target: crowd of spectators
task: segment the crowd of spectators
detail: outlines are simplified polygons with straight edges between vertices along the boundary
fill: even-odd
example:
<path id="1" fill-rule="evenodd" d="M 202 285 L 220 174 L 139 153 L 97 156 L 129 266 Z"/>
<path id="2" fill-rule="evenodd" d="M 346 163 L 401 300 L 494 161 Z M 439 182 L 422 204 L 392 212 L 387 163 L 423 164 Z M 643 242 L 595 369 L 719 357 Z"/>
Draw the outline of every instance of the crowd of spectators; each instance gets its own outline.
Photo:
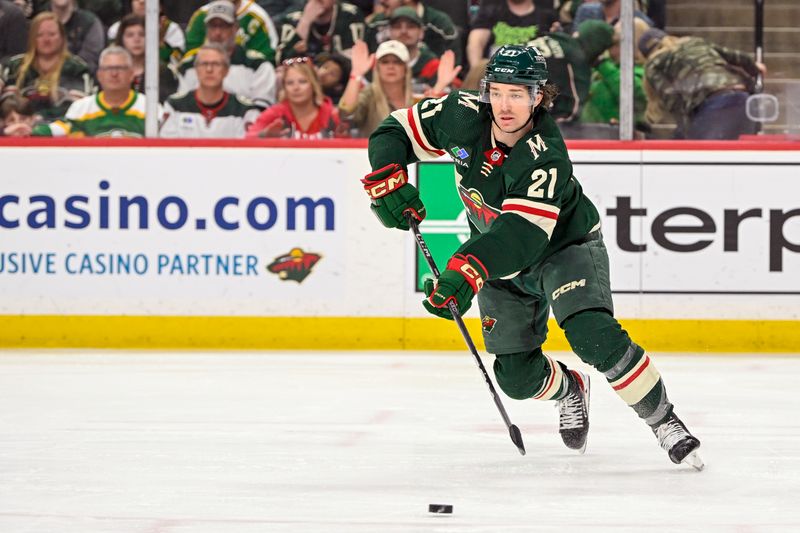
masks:
<path id="1" fill-rule="evenodd" d="M 162 3 L 159 19 L 159 124 L 161 137 L 214 138 L 274 137 L 304 139 L 368 136 L 386 116 L 425 97 L 439 97 L 459 88 L 476 89 L 489 56 L 505 43 L 534 45 L 547 59 L 550 81 L 560 90 L 550 109 L 567 137 L 595 136 L 602 128 L 613 133 L 619 122 L 620 76 L 620 0 L 190 0 Z M 145 0 L 0 0 L 0 136 L 143 136 L 145 114 Z M 635 14 L 634 113 L 638 136 L 647 136 L 654 124 L 672 123 L 676 137 L 726 139 L 754 132 L 756 125 L 745 116 L 745 101 L 767 69 L 746 54 L 694 37 L 678 37 L 663 32 L 667 0 L 637 0 Z"/>

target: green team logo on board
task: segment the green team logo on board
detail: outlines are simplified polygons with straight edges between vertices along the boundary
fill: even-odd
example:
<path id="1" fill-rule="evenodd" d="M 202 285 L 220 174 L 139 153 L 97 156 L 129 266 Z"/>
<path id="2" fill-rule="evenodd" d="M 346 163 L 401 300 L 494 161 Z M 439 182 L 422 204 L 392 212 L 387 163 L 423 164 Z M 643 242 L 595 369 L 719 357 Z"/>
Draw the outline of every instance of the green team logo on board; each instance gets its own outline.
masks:
<path id="1" fill-rule="evenodd" d="M 456 188 L 454 166 L 452 162 L 421 162 L 416 165 L 417 173 L 417 183 L 421 198 L 426 207 L 427 216 L 420 226 L 421 232 L 440 270 L 444 269 L 447 261 L 459 246 L 469 238 L 470 232 L 465 211 Z M 416 248 L 416 290 L 421 293 L 424 280 L 432 277 L 425 259 Z"/>

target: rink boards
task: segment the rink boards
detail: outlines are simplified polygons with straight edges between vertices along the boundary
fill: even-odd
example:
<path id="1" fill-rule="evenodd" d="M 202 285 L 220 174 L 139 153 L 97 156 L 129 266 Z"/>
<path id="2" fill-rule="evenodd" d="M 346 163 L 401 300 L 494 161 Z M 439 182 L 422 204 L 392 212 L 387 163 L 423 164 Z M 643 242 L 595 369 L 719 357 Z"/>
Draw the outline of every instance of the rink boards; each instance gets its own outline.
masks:
<path id="1" fill-rule="evenodd" d="M 425 316 L 418 287 L 426 271 L 408 234 L 384 229 L 371 215 L 359 178 L 369 171 L 364 142 L 348 141 L 301 147 L 293 142 L 253 143 L 120 142 L 35 146 L 5 144 L 0 145 L 3 168 L 0 193 L 0 346 L 370 349 L 459 349 L 462 343 L 453 324 Z M 726 144 L 618 143 L 572 143 L 575 175 L 600 212 L 610 257 L 616 314 L 638 341 L 655 350 L 696 351 L 795 351 L 800 341 L 797 325 L 800 307 L 800 149 L 795 145 L 779 143 Z M 446 158 L 412 169 L 430 213 L 422 228 L 440 263 L 466 238 L 465 219 L 455 191 L 451 160 Z M 550 349 L 568 348 L 557 327 L 551 323 Z M 480 338 L 477 310 L 468 315 L 476 338 Z"/>

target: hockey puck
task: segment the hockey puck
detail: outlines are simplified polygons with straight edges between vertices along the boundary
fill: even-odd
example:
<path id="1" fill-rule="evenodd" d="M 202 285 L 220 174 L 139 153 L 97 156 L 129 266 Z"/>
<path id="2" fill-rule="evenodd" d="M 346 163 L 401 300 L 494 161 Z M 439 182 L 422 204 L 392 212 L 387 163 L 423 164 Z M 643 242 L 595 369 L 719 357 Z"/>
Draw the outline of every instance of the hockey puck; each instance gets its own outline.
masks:
<path id="1" fill-rule="evenodd" d="M 452 514 L 453 510 L 453 506 L 448 504 L 429 504 L 428 509 L 428 513 L 443 514 Z"/>

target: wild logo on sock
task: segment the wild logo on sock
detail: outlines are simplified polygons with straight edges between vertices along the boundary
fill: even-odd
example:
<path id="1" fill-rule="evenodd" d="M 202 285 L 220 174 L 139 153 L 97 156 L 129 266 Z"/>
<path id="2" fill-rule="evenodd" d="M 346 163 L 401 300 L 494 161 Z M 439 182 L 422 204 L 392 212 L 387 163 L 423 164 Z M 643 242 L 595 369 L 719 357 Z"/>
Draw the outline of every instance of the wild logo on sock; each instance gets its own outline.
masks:
<path id="1" fill-rule="evenodd" d="M 276 257 L 271 264 L 267 265 L 267 270 L 272 273 L 277 274 L 280 279 L 285 281 L 290 280 L 300 283 L 307 278 L 316 264 L 323 257 L 318 254 L 305 252 L 300 248 L 293 248 L 289 253 Z"/>

